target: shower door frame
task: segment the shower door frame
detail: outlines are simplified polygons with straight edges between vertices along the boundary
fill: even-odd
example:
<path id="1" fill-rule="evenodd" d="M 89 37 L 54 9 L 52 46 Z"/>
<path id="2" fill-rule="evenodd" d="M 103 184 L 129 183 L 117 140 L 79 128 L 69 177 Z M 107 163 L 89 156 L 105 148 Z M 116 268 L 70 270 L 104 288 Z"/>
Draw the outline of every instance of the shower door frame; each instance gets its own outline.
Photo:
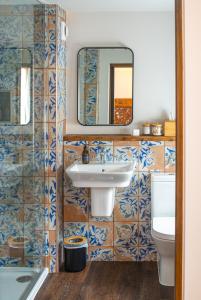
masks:
<path id="1" fill-rule="evenodd" d="M 183 7 L 183 0 L 175 0 L 175 23 L 176 27 L 175 31 L 176 37 L 176 109 L 177 121 L 176 130 L 177 128 L 176 137 L 176 227 L 175 268 L 175 296 L 176 300 L 183 300 L 183 282 L 184 274 L 183 276 L 184 252 L 184 211 L 184 79 L 183 58 L 184 60 L 183 51 L 183 34 L 184 30 L 183 23 L 183 18 L 184 14 Z"/>

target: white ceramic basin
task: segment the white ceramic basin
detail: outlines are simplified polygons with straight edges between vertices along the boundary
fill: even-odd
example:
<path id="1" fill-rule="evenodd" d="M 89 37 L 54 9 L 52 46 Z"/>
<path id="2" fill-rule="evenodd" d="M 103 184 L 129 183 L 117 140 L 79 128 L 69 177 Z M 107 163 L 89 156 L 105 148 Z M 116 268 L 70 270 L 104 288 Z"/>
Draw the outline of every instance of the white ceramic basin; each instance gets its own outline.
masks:
<path id="1" fill-rule="evenodd" d="M 135 162 L 127 162 L 123 163 L 117 163 L 95 164 L 85 164 L 87 165 L 76 163 L 67 168 L 66 172 L 71 179 L 74 186 L 77 187 L 125 187 L 129 185 L 133 172 L 135 166 Z"/>
<path id="2" fill-rule="evenodd" d="M 86 187 L 91 188 L 91 215 L 97 217 L 106 217 L 111 216 L 114 208 L 115 190 L 116 187 L 127 187 L 130 183 L 133 173 L 135 166 L 135 162 L 127 162 L 123 163 L 117 163 L 95 164 L 80 164 L 76 163 L 67 168 L 66 172 L 71 179 L 72 183 L 75 187 Z"/>

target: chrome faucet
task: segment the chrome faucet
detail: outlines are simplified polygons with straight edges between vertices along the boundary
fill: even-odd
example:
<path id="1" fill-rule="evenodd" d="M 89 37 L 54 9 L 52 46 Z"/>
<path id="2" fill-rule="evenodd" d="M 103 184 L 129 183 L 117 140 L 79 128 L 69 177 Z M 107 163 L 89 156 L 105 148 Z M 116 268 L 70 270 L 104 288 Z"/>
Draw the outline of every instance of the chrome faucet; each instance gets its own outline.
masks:
<path id="1" fill-rule="evenodd" d="M 106 159 L 104 150 L 103 149 L 100 153 L 100 155 L 101 161 L 100 159 L 101 164 L 105 164 L 106 163 Z"/>

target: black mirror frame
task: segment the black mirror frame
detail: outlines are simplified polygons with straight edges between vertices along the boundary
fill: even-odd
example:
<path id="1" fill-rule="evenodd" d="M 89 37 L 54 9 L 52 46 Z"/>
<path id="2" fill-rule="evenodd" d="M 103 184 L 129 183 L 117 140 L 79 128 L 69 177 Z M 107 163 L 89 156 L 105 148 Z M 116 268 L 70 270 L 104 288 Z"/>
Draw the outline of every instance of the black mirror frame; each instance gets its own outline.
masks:
<path id="1" fill-rule="evenodd" d="M 77 56 L 77 122 L 82 126 L 88 126 L 92 127 L 103 126 L 125 127 L 128 126 L 133 123 L 133 118 L 134 118 L 133 114 L 134 108 L 133 110 L 134 105 L 133 105 L 132 106 L 132 119 L 130 123 L 128 124 L 121 124 L 123 125 L 115 124 L 102 124 L 90 125 L 82 124 L 79 119 L 78 110 L 79 105 L 78 104 L 79 98 L 78 100 L 79 91 L 78 93 L 79 87 L 78 81 L 79 77 L 79 67 L 78 60 L 80 52 L 85 49 L 123 49 L 128 50 L 131 52 L 132 58 L 132 70 L 133 68 L 132 77 L 132 82 L 133 80 L 132 89 L 132 94 L 133 104 L 134 104 L 134 53 L 132 49 L 128 47 L 83 47 L 78 51 Z"/>

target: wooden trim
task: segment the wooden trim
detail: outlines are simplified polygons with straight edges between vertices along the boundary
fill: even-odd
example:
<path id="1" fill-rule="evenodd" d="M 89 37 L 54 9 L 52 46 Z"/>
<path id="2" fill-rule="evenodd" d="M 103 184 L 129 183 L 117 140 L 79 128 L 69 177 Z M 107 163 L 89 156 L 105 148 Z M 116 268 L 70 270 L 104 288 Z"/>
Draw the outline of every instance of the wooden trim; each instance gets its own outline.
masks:
<path id="1" fill-rule="evenodd" d="M 176 143 L 177 147 L 176 152 L 176 242 L 175 271 L 175 296 L 176 300 L 183 300 L 183 238 L 183 226 L 184 192 L 184 127 L 184 103 L 183 96 L 184 98 L 183 89 L 184 85 L 183 72 L 183 0 L 175 0 L 176 34 L 176 101 L 177 121 L 176 128 L 177 134 Z"/>
<path id="2" fill-rule="evenodd" d="M 113 64 L 115 63 L 111 64 L 110 65 L 110 124 L 115 124 L 115 119 L 114 115 L 115 107 L 114 90 L 114 72 L 115 68 L 132 68 L 132 74 L 134 71 L 134 67 L 133 63 L 119 63 Z M 132 88 L 132 102 L 133 100 L 133 87 Z M 133 86 L 133 82 L 132 81 L 132 86 Z M 132 77 L 133 79 L 133 74 Z M 133 115 L 132 118 L 133 120 Z"/>
<path id="3" fill-rule="evenodd" d="M 105 141 L 149 141 L 175 141 L 176 139 L 176 137 L 164 136 L 135 136 L 123 134 L 119 134 L 103 135 L 105 134 L 97 135 L 93 135 L 95 134 L 89 135 L 75 134 L 71 134 L 69 135 L 65 135 L 64 137 L 64 141 L 77 141 L 81 140 L 92 141 L 98 141 L 96 140 Z"/>

